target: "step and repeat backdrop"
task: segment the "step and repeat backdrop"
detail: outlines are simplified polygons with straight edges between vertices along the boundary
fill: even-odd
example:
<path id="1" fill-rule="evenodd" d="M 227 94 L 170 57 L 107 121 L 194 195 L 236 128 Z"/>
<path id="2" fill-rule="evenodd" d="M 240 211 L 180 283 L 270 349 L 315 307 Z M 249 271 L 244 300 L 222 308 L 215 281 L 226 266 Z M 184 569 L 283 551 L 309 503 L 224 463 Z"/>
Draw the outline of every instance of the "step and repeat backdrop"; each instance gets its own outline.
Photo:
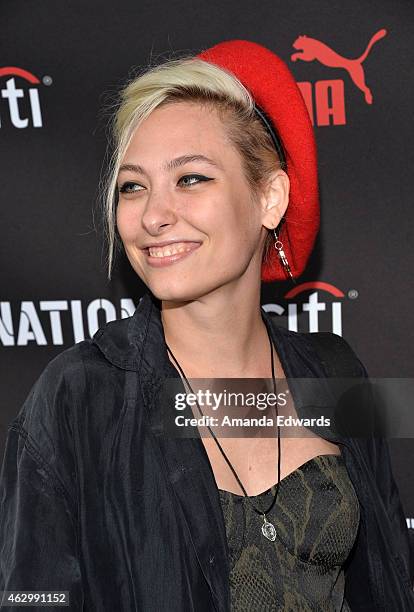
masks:
<path id="1" fill-rule="evenodd" d="M 372 377 L 414 378 L 413 308 L 414 294 L 413 271 L 414 181 L 413 113 L 414 103 L 414 4 L 405 0 L 324 1 L 278 0 L 211 2 L 122 0 L 117 4 L 105 0 L 28 2 L 3 0 L 0 10 L 2 27 L 0 62 L 1 260 L 0 327 L 1 406 L 0 415 L 0 451 L 2 457 L 7 428 L 43 368 L 56 354 L 91 335 L 107 321 L 132 315 L 145 289 L 122 254 L 118 257 L 111 283 L 106 277 L 100 191 L 106 160 L 107 127 L 117 92 L 129 76 L 166 58 L 200 50 L 227 39 L 241 38 L 261 43 L 281 56 L 291 69 L 303 95 L 315 129 L 319 159 L 322 219 L 319 237 L 307 269 L 294 288 L 288 283 L 263 284 L 262 303 L 278 317 L 281 325 L 300 331 L 333 331 L 349 341 Z M 412 477 L 414 438 L 391 439 L 392 461 L 409 526 L 414 529 L 414 484 Z"/>

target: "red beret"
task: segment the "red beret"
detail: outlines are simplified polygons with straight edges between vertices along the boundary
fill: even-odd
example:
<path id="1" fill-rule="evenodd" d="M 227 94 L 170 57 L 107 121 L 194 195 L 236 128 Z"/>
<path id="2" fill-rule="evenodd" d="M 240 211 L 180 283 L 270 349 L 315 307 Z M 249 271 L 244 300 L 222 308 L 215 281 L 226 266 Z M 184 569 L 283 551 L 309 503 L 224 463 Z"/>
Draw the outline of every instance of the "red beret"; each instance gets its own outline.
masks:
<path id="1" fill-rule="evenodd" d="M 282 226 L 279 234 L 293 277 L 298 277 L 303 271 L 310 255 L 318 232 L 320 217 L 318 188 L 316 144 L 312 124 L 304 100 L 293 76 L 286 64 L 274 53 L 260 44 L 243 40 L 230 40 L 218 44 L 200 53 L 197 57 L 227 70 L 236 76 L 249 91 L 257 104 L 265 113 L 271 122 L 282 144 L 286 157 L 287 167 L 286 171 L 290 180 L 290 191 L 289 204 L 285 214 L 285 222 Z M 286 280 L 287 276 L 275 248 L 271 250 L 268 264 L 263 264 L 261 277 L 263 281 Z"/>

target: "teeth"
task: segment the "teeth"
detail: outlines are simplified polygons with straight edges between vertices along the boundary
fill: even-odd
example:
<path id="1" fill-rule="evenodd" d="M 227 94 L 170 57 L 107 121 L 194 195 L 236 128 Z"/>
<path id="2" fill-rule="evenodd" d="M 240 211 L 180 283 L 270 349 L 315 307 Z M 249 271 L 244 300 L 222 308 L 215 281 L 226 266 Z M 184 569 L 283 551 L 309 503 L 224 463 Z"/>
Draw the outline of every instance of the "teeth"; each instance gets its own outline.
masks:
<path id="1" fill-rule="evenodd" d="M 193 245 L 191 245 L 184 243 L 175 243 L 177 244 L 170 245 L 163 247 L 149 247 L 148 251 L 151 257 L 164 257 L 173 255 L 173 254 L 185 252 L 191 250 Z"/>

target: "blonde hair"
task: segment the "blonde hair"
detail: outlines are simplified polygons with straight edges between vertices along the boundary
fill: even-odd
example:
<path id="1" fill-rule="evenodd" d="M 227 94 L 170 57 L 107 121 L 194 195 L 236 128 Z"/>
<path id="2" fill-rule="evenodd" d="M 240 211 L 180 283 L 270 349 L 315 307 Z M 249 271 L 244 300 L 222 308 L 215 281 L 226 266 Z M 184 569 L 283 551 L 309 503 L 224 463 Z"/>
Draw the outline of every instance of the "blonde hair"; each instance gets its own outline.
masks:
<path id="1" fill-rule="evenodd" d="M 108 246 L 107 259 L 108 279 L 110 279 L 115 256 L 115 250 L 120 247 L 120 241 L 116 229 L 117 177 L 122 160 L 137 127 L 159 106 L 181 101 L 199 103 L 214 108 L 222 121 L 230 141 L 240 153 L 246 178 L 252 192 L 252 199 L 257 196 L 263 184 L 277 167 L 282 167 L 271 138 L 254 110 L 254 100 L 248 89 L 230 72 L 192 55 L 167 60 L 135 77 L 121 90 L 116 112 L 112 116 L 110 124 L 110 145 L 113 151 L 110 155 L 106 177 L 103 184 L 103 194 L 105 233 Z M 263 259 L 267 258 L 274 239 L 269 229 L 263 252 Z"/>

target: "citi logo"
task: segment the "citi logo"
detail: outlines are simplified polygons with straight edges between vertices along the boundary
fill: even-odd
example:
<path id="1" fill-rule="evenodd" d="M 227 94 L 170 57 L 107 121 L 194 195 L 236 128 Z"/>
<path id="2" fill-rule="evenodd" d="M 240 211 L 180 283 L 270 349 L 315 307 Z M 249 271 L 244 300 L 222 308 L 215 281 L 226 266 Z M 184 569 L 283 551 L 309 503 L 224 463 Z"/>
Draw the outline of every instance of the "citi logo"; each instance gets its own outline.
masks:
<path id="1" fill-rule="evenodd" d="M 294 287 L 285 294 L 284 298 L 289 301 L 287 305 L 287 309 L 281 305 L 272 303 L 264 304 L 263 309 L 267 312 L 274 313 L 280 316 L 287 315 L 288 329 L 292 331 L 299 331 L 298 326 L 299 317 L 307 319 L 306 329 L 300 331 L 318 332 L 321 313 L 323 313 L 324 322 L 322 327 L 326 329 L 329 323 L 333 333 L 342 336 L 342 304 L 345 297 L 344 292 L 333 285 L 325 282 L 317 281 L 315 282 L 306 282 Z M 311 291 L 306 301 L 301 301 L 302 294 Z M 352 291 L 347 294 L 353 299 L 357 296 L 357 292 Z M 324 293 L 327 300 L 322 299 Z"/>
<path id="2" fill-rule="evenodd" d="M 345 70 L 352 83 L 361 91 L 367 104 L 371 105 L 374 99 L 373 94 L 366 82 L 365 70 L 363 64 L 375 43 L 387 35 L 387 29 L 380 29 L 370 39 L 363 53 L 358 58 L 348 58 L 341 55 L 323 42 L 305 35 L 299 36 L 292 45 L 296 52 L 291 55 L 291 62 L 301 61 L 310 62 L 316 61 L 329 68 Z M 340 79 L 318 81 L 313 84 L 309 82 L 298 83 L 308 109 L 312 122 L 320 126 L 333 124 L 338 125 L 346 123 L 345 108 L 344 81 Z"/>
<path id="3" fill-rule="evenodd" d="M 0 113 L 0 127 L 2 127 L 5 113 L 5 107 L 8 108 L 8 120 L 13 127 L 20 129 L 31 127 L 38 128 L 42 127 L 43 123 L 39 95 L 39 86 L 41 82 L 35 75 L 24 69 L 12 66 L 0 68 L 0 78 L 6 78 L 5 86 L 0 89 L 1 97 L 5 102 L 2 106 Z M 50 77 L 44 77 L 43 82 L 46 85 L 50 85 L 52 81 Z"/>

